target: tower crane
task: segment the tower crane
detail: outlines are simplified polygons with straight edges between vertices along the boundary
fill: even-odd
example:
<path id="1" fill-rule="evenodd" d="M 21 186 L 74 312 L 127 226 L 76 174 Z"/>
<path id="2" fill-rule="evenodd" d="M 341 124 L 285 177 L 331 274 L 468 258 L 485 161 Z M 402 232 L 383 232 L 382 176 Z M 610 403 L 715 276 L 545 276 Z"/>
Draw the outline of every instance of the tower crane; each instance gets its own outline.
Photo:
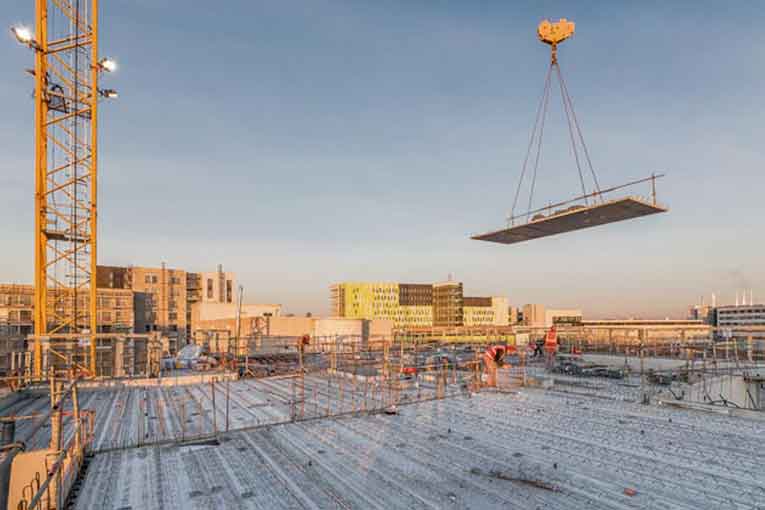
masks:
<path id="1" fill-rule="evenodd" d="M 87 346 L 77 357 L 96 375 L 96 336 L 98 321 L 98 304 L 96 291 L 97 243 L 98 106 L 101 99 L 117 97 L 117 91 L 98 87 L 101 74 L 116 71 L 116 62 L 99 54 L 98 0 L 35 0 L 35 29 L 20 25 L 12 27 L 11 31 L 18 41 L 34 52 L 34 116 L 35 134 L 34 255 L 34 375 L 41 378 L 43 369 L 43 343 L 57 335 L 75 343 L 84 339 L 80 348 Z"/>

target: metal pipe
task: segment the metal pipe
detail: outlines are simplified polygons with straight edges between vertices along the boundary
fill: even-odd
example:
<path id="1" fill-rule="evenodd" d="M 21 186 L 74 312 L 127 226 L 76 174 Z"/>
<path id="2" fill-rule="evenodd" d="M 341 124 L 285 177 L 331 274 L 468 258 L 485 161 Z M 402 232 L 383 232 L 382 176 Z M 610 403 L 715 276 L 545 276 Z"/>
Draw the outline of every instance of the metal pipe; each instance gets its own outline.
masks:
<path id="1" fill-rule="evenodd" d="M 213 430 L 216 435 L 218 431 L 217 428 L 216 403 L 215 396 L 215 378 L 212 378 L 211 381 L 212 403 L 213 410 L 212 414 L 213 422 Z"/>
<path id="2" fill-rule="evenodd" d="M 650 177 L 645 178 L 626 183 L 621 185 L 594 192 L 588 194 L 584 194 L 568 200 L 525 212 L 526 213 L 511 216 L 508 220 L 512 221 L 521 217 L 544 211 L 550 208 L 556 208 L 585 198 L 598 197 L 604 194 L 608 193 L 627 187 L 649 181 L 653 181 L 655 184 L 655 179 L 660 178 L 665 176 L 665 174 L 655 174 Z"/>
<path id="3" fill-rule="evenodd" d="M 226 408 L 225 425 L 225 429 L 227 433 L 229 430 L 229 425 L 230 403 L 230 379 L 226 378 Z"/>

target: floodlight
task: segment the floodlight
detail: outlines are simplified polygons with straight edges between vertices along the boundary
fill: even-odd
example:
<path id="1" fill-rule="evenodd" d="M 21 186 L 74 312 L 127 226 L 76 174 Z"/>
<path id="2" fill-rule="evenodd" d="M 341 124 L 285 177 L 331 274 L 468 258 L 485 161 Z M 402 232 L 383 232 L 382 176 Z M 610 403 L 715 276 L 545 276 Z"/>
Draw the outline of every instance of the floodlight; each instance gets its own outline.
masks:
<path id="1" fill-rule="evenodd" d="M 117 68 L 117 64 L 115 60 L 110 58 L 104 58 L 99 61 L 99 67 L 104 70 L 108 72 L 114 72 Z"/>
<path id="2" fill-rule="evenodd" d="M 31 29 L 25 26 L 21 25 L 11 27 L 10 29 L 20 44 L 30 45 L 34 39 L 34 35 Z"/>

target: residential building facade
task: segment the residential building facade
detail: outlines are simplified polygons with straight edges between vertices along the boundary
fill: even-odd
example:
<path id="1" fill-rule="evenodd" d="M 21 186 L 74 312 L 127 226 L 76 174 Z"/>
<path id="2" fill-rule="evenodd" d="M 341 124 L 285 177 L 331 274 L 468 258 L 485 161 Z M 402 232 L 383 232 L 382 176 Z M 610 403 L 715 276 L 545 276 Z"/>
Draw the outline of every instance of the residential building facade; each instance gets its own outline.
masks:
<path id="1" fill-rule="evenodd" d="M 495 325 L 506 326 L 509 322 L 509 308 L 507 298 L 495 297 L 471 298 L 463 296 L 463 283 L 449 281 L 440 283 L 430 284 L 384 282 L 343 282 L 332 285 L 330 289 L 332 315 L 341 318 L 390 320 L 397 328 L 438 326 L 445 327 L 456 327 L 469 324 L 474 325 Z M 469 305 L 466 309 L 466 301 Z"/>
<path id="2" fill-rule="evenodd" d="M 228 272 L 224 272 L 220 264 L 217 271 L 213 272 L 203 272 L 198 274 L 198 278 L 201 285 L 201 289 L 200 301 L 204 303 L 232 303 L 236 302 L 236 291 L 237 293 L 236 281 L 234 273 Z"/>
<path id="3" fill-rule="evenodd" d="M 34 333 L 34 286 L 25 284 L 19 285 L 0 285 L 0 336 L 11 336 L 24 338 Z M 97 289 L 98 310 L 97 321 L 98 333 L 127 333 L 132 332 L 134 319 L 133 304 L 133 294 L 130 290 L 122 289 L 108 289 Z M 53 318 L 55 310 L 59 315 L 68 316 L 72 315 L 75 302 L 71 294 L 55 289 L 49 289 L 50 298 L 48 309 L 48 316 Z M 89 305 L 89 294 L 84 292 L 77 295 L 77 308 L 86 309 Z"/>
<path id="4" fill-rule="evenodd" d="M 331 286 L 331 297 L 332 315 L 339 318 L 360 319 L 377 319 L 390 320 L 395 326 L 426 326 L 431 325 L 433 320 L 432 293 L 432 286 L 423 284 L 402 284 L 386 282 L 344 282 Z"/>
<path id="5" fill-rule="evenodd" d="M 463 320 L 464 326 L 480 326 L 503 325 L 510 325 L 510 320 L 508 299 L 504 297 L 463 297 Z"/>
<path id="6" fill-rule="evenodd" d="M 459 282 L 448 281 L 439 283 L 433 284 L 433 326 L 440 327 L 457 327 L 464 325 L 463 308 L 463 285 Z"/>

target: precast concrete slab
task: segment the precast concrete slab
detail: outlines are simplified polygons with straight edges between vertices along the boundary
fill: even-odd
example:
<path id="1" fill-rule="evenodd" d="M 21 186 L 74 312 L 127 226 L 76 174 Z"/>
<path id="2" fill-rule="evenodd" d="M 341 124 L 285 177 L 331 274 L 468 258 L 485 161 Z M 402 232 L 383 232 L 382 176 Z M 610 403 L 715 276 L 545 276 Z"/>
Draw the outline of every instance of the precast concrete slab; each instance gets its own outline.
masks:
<path id="1" fill-rule="evenodd" d="M 606 201 L 587 206 L 574 206 L 562 211 L 557 211 L 547 216 L 543 214 L 537 215 L 528 222 L 507 228 L 472 236 L 471 239 L 506 244 L 511 244 L 606 224 L 640 217 L 648 215 L 666 212 L 668 209 L 635 197 L 627 197 L 621 199 Z"/>

